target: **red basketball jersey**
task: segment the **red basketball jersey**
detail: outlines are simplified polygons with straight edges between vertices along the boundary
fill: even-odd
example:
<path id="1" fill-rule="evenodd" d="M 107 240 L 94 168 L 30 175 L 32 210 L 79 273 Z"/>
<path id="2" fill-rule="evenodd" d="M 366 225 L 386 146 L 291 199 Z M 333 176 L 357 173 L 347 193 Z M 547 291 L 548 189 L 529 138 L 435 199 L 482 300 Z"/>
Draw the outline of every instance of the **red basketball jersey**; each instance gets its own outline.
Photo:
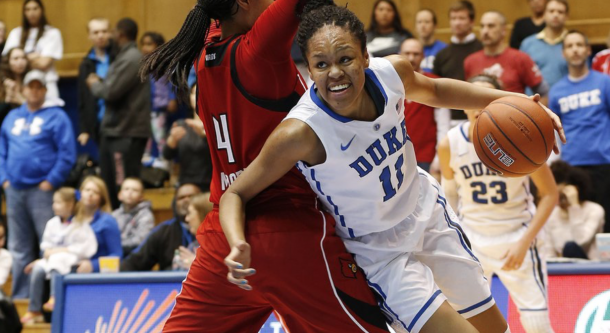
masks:
<path id="1" fill-rule="evenodd" d="M 234 37 L 210 44 L 205 48 L 197 62 L 198 96 L 198 110 L 205 127 L 213 164 L 213 174 L 210 200 L 217 205 L 223 193 L 237 177 L 258 155 L 269 136 L 299 99 L 306 89 L 305 83 L 299 75 L 295 65 L 291 62 L 296 74 L 293 82 L 289 83 L 294 86 L 292 94 L 282 99 L 272 100 L 258 98 L 249 94 L 243 86 L 236 68 L 237 54 L 240 43 L 245 42 L 243 35 Z M 297 169 L 293 168 L 290 172 L 249 202 L 249 207 L 281 205 L 300 198 L 314 203 L 315 195 Z M 258 82 L 265 82 L 260 77 Z"/>

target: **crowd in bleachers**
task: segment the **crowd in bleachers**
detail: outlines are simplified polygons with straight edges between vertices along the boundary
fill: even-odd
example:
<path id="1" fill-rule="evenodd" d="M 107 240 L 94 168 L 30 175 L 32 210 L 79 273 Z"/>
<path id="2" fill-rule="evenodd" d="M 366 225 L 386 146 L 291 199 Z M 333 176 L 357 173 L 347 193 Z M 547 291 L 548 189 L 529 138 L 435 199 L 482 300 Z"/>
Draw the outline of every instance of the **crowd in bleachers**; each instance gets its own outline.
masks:
<path id="1" fill-rule="evenodd" d="M 5 284 L 11 271 L 13 298 L 30 298 L 29 311 L 22 321 L 27 324 L 43 321 L 42 310 L 52 311 L 54 304 L 53 287 L 49 299 L 43 299 L 46 284 L 59 274 L 100 272 L 100 257 L 121 257 L 120 271 L 188 269 L 197 247 L 196 230 L 211 207 L 206 193 L 210 187 L 211 163 L 205 130 L 197 116 L 171 122 L 170 118 L 180 107 L 172 86 L 165 79 L 139 78 L 140 60 L 166 41 L 157 32 L 144 32 L 140 37 L 137 23 L 127 17 L 113 25 L 106 18 L 95 18 L 88 22 L 87 30 L 91 47 L 80 64 L 78 76 L 78 133 L 74 133 L 57 85 L 59 78 L 55 65 L 63 56 L 62 33 L 47 20 L 42 0 L 25 0 L 23 7 L 23 23 L 9 31 L 0 20 L 0 182 L 6 202 L 6 221 L 0 224 L 0 286 Z M 567 0 L 528 0 L 533 15 L 516 21 L 509 37 L 506 17 L 500 11 L 483 12 L 477 23 L 475 9 L 469 1 L 457 1 L 444 14 L 421 8 L 414 17 L 415 36 L 405 28 L 398 8 L 392 0 L 379 0 L 373 5 L 370 28 L 367 32 L 367 50 L 374 56 L 401 54 L 408 58 L 416 72 L 435 78 L 443 77 L 464 80 L 483 74 L 495 77 L 503 89 L 515 92 L 542 95 L 542 101 L 561 117 L 569 140 L 552 166 L 555 178 L 560 187 L 560 203 L 553 212 L 544 231 L 547 239 L 545 249 L 549 256 L 597 259 L 594 241 L 596 233 L 610 231 L 609 216 L 603 213 L 610 209 L 610 79 L 610 48 L 596 55 L 591 72 L 588 64 L 592 56 L 587 36 L 566 30 L 569 8 Z M 405 100 L 407 129 L 414 144 L 419 167 L 439 175 L 436 146 L 448 131 L 466 118 L 462 110 L 437 109 Z M 143 169 L 169 170 L 174 162 L 181 164 L 173 205 L 173 218 L 165 222 L 154 221 L 153 208 L 144 198 Z M 63 186 L 77 163 L 77 145 L 85 146 L 92 141 L 99 147 L 99 176 L 77 175 L 76 189 Z M 448 15 L 452 35 L 449 45 L 435 38 L 437 15 Z M 191 110 L 196 107 L 197 80 L 190 79 Z M 472 30 L 478 23 L 481 29 L 478 37 Z"/>

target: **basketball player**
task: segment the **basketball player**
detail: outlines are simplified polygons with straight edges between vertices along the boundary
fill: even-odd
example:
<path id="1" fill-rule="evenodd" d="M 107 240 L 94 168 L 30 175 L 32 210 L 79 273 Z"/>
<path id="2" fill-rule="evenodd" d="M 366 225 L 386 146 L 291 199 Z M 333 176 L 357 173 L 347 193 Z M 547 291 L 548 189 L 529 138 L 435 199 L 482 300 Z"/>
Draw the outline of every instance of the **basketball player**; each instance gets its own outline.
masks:
<path id="1" fill-rule="evenodd" d="M 198 229 L 197 238 L 201 246 L 191 267 L 171 315 L 164 327 L 163 332 L 258 332 L 273 310 L 289 332 L 387 332 L 385 320 L 363 275 L 335 232 L 331 216 L 318 210 L 315 195 L 296 169 L 290 171 L 251 201 L 248 208 L 247 239 L 253 248 L 252 259 L 259 272 L 250 279 L 259 288 L 250 293 L 233 286 L 226 279 L 226 267 L 223 262 L 230 250 L 218 220 L 218 203 L 224 191 L 258 154 L 266 138 L 296 103 L 305 88 L 290 55 L 291 44 L 298 25 L 296 10 L 309 1 L 285 0 L 200 0 L 190 12 L 180 32 L 173 40 L 157 49 L 144 63 L 144 76 L 149 72 L 158 78 L 167 75 L 182 92 L 186 91 L 186 75 L 196 59 L 199 114 L 204 123 L 213 163 L 213 178 L 211 186 L 211 200 L 216 206 Z M 220 36 L 212 35 L 214 41 L 204 46 L 212 20 L 220 20 L 222 28 Z M 238 248 L 249 253 L 247 245 Z"/>
<path id="2" fill-rule="evenodd" d="M 558 201 L 558 191 L 552 172 L 546 163 L 528 177 L 509 178 L 500 176 L 486 168 L 479 159 L 471 142 L 474 123 L 480 111 L 474 110 L 465 110 L 468 121 L 452 129 L 439 145 L 439 160 L 441 169 L 443 189 L 451 206 L 456 208 L 462 226 L 471 242 L 473 251 L 481 263 L 487 280 L 491 281 L 492 276 L 495 272 L 506 287 L 519 310 L 521 322 L 527 333 L 553 333 L 548 312 L 547 291 L 547 274 L 545 260 L 539 256 L 536 240 L 536 236 L 547 220 Z M 501 89 L 494 76 L 480 75 L 469 80 L 475 84 L 490 88 Z M 530 176 L 538 191 L 540 198 L 538 207 L 534 206 L 530 189 Z"/>
<path id="3" fill-rule="evenodd" d="M 408 60 L 401 56 L 369 59 L 363 25 L 353 13 L 343 7 L 327 6 L 308 13 L 304 16 L 297 35 L 297 40 L 307 60 L 309 72 L 315 84 L 271 135 L 257 158 L 237 179 L 221 199 L 220 213 L 223 230 L 233 248 L 247 241 L 244 235 L 245 206 L 259 193 L 282 177 L 297 164 L 326 209 L 334 216 L 339 234 L 359 265 L 365 272 L 370 285 L 378 294 L 382 309 L 395 331 L 404 332 L 508 332 L 506 322 L 495 305 L 480 264 L 470 249 L 453 212 L 447 204 L 439 184 L 429 175 L 417 167 L 412 143 L 409 139 L 404 120 L 404 105 L 405 93 L 411 100 L 439 107 L 482 108 L 499 97 L 521 95 L 478 87 L 467 83 L 446 79 L 433 80 L 414 72 Z M 226 260 L 231 282 L 247 289 L 260 288 L 255 281 L 242 278 L 251 265 L 249 252 L 234 250 Z M 557 117 L 547 110 L 556 122 Z"/>

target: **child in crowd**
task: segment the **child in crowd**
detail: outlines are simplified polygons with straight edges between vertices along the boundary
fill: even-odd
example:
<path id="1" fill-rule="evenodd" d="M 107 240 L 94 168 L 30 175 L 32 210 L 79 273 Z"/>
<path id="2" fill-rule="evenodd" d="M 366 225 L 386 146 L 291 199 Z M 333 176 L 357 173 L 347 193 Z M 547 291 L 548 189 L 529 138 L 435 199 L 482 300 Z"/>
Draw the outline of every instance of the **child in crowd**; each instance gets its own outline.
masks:
<path id="1" fill-rule="evenodd" d="M 603 231 L 605 216 L 604 207 L 594 202 L 588 200 L 592 186 L 590 177 L 585 171 L 574 167 L 563 161 L 558 160 L 552 163 L 551 168 L 559 186 L 560 194 L 559 204 L 552 212 L 545 227 L 547 238 L 543 248 L 547 257 L 559 257 L 589 259 L 598 259 L 598 255 L 595 240 L 595 235 Z"/>
<path id="2" fill-rule="evenodd" d="M 28 311 L 21 319 L 22 324 L 30 324 L 43 322 L 42 309 L 52 311 L 54 306 L 55 281 L 57 276 L 68 274 L 79 261 L 90 258 L 97 250 L 97 243 L 95 235 L 88 221 L 78 221 L 72 218 L 77 199 L 76 190 L 64 187 L 57 190 L 53 196 L 53 211 L 56 216 L 47 222 L 40 247 L 44 257 L 31 263 L 24 269 L 26 274 L 31 273 L 30 286 L 30 300 Z M 45 281 L 51 279 L 50 299 L 46 304 L 42 305 L 44 295 Z"/>
<path id="3" fill-rule="evenodd" d="M 123 181 L 118 197 L 122 205 L 111 214 L 117 221 L 121 234 L 121 243 L 123 250 L 123 255 L 126 256 L 135 248 L 143 242 L 154 226 L 154 218 L 150 201 L 144 200 L 143 194 L 144 186 L 141 180 L 137 178 L 128 178 Z"/>
<path id="4" fill-rule="evenodd" d="M 205 193 L 197 194 L 192 198 L 188 208 L 188 212 L 185 219 L 189 226 L 189 230 L 193 235 L 197 235 L 197 230 L 208 213 L 213 210 L 213 205 L 209 199 L 211 193 L 207 192 Z M 188 270 L 195 258 L 196 249 L 200 246 L 196 239 L 187 247 L 181 246 L 178 248 L 181 261 L 181 268 Z"/>
<path id="5" fill-rule="evenodd" d="M 146 164 L 150 164 L 154 167 L 168 170 L 168 162 L 160 156 L 166 142 L 168 125 L 166 127 L 167 112 L 175 113 L 178 109 L 176 97 L 173 91 L 172 86 L 165 78 L 158 80 L 151 79 L 151 126 L 153 135 L 147 146 L 144 159 Z M 141 51 L 145 57 L 166 42 L 161 34 L 154 32 L 147 32 L 140 38 Z"/>
<path id="6" fill-rule="evenodd" d="M 12 265 L 12 256 L 8 250 L 4 248 L 6 241 L 6 226 L 4 221 L 0 219 L 0 289 L 2 289 L 8 278 Z"/>

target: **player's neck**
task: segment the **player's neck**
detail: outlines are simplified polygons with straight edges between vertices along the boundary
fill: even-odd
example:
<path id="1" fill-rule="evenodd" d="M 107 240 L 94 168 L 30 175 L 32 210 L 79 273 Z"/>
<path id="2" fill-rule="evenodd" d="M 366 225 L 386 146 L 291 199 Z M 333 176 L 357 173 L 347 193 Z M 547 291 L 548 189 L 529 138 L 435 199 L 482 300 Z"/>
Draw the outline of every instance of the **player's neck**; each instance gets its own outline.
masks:
<path id="1" fill-rule="evenodd" d="M 484 51 L 485 55 L 490 56 L 494 56 L 498 55 L 502 53 L 506 50 L 507 46 L 508 45 L 503 42 L 501 42 L 496 45 L 493 45 L 485 46 Z"/>
<path id="2" fill-rule="evenodd" d="M 236 20 L 227 19 L 222 22 L 221 27 L 221 39 L 224 39 L 231 36 L 243 34 L 247 32 L 250 28 L 246 26 L 240 24 L 236 22 Z"/>
<path id="3" fill-rule="evenodd" d="M 589 74 L 589 69 L 586 63 L 582 66 L 570 66 L 568 67 L 569 73 L 569 77 L 573 79 L 579 79 L 584 77 Z"/>

